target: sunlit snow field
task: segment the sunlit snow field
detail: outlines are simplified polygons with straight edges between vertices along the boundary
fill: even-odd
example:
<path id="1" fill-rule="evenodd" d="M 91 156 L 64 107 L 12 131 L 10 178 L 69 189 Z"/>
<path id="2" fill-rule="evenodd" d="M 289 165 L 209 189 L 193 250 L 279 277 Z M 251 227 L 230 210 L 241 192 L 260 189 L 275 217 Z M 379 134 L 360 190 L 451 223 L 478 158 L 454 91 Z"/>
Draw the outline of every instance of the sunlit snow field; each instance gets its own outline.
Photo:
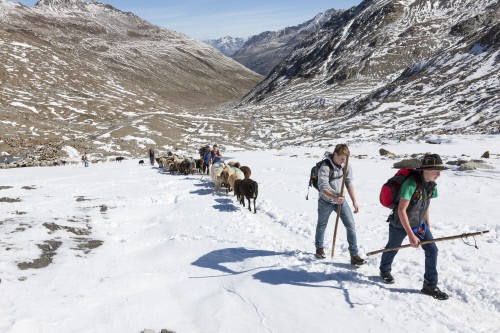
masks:
<path id="1" fill-rule="evenodd" d="M 496 169 L 461 172 L 454 168 L 443 172 L 438 180 L 439 196 L 431 205 L 432 230 L 435 238 L 483 230 L 491 232 L 476 238 L 478 249 L 466 245 L 460 240 L 438 243 L 440 287 L 451 296 L 446 302 L 420 294 L 424 268 L 424 252 L 420 249 L 404 249 L 397 255 L 393 268 L 396 284 L 384 285 L 378 279 L 379 255 L 367 257 L 367 264 L 357 269 L 350 265 L 344 226 L 340 224 L 334 259 L 319 261 L 313 258 L 317 192 L 311 187 L 309 200 L 305 199 L 310 168 L 324 153 L 324 148 L 291 147 L 281 150 L 245 151 L 227 148 L 222 152 L 226 160 L 237 161 L 252 168 L 252 178 L 260 183 L 256 215 L 236 203 L 232 193 L 216 193 L 209 177 L 198 175 L 172 175 L 151 165 L 140 166 L 137 160 L 81 166 L 9 169 L 0 171 L 0 248 L 0 332 L 139 332 L 146 328 L 158 331 L 163 328 L 178 332 L 485 332 L 496 332 L 500 326 L 499 274 L 500 270 L 499 226 L 500 180 L 500 155 L 493 155 L 485 161 Z M 488 136 L 435 137 L 436 144 L 417 142 L 379 144 L 367 143 L 351 145 L 353 175 L 361 212 L 355 216 L 361 255 L 384 247 L 387 240 L 387 210 L 378 203 L 379 187 L 396 171 L 391 165 L 400 160 L 381 157 L 377 151 L 382 147 L 396 154 L 440 153 L 444 160 L 477 159 L 487 150 L 494 154 L 500 154 L 500 135 Z M 331 250 L 334 219 L 332 215 L 326 234 L 327 253 Z M 35 262 L 50 261 L 46 267 L 21 269 Z"/>

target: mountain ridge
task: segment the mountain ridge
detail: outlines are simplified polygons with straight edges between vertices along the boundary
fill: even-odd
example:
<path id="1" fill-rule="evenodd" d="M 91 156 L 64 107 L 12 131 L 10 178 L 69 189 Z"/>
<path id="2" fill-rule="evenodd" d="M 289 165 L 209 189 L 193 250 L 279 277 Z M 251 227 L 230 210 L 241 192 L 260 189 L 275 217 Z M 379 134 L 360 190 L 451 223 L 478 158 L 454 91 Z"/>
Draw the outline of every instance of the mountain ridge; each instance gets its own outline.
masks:
<path id="1" fill-rule="evenodd" d="M 87 138 L 87 148 L 103 154 L 122 153 L 134 154 L 150 144 L 171 149 L 178 144 L 185 144 L 185 130 L 192 127 L 185 119 L 188 113 L 195 119 L 204 119 L 207 108 L 240 98 L 259 81 L 261 77 L 203 43 L 189 39 L 186 35 L 155 26 L 133 14 L 120 11 L 111 6 L 91 1 L 39 1 L 33 8 L 11 3 L 0 2 L 0 45 L 0 58 L 4 65 L 0 70 L 0 108 L 2 115 L 0 145 L 0 154 L 29 154 L 38 145 L 49 145 L 55 142 L 73 142 L 83 137 Z"/>
<path id="2" fill-rule="evenodd" d="M 296 26 L 288 27 L 275 31 L 266 31 L 254 36 L 249 37 L 245 44 L 230 57 L 254 71 L 266 77 L 275 66 L 289 54 L 294 48 L 298 44 L 305 38 L 311 34 L 315 33 L 326 21 L 334 19 L 342 13 L 342 10 L 331 9 L 318 14 L 313 18 Z"/>
<path id="3" fill-rule="evenodd" d="M 407 137 L 404 131 L 418 128 L 421 132 L 415 137 L 422 138 L 431 133 L 467 133 L 475 131 L 481 133 L 494 133 L 498 131 L 500 109 L 496 97 L 499 93 L 498 47 L 495 43 L 488 59 L 475 58 L 478 62 L 477 67 L 482 67 L 482 61 L 492 61 L 496 66 L 488 66 L 484 77 L 490 80 L 477 80 L 476 86 L 482 86 L 485 94 L 468 108 L 455 102 L 453 98 L 476 100 L 475 92 L 464 85 L 455 85 L 453 81 L 463 81 L 458 70 L 460 63 L 453 65 L 441 63 L 448 53 L 459 57 L 468 54 L 473 58 L 473 53 L 462 52 L 471 42 L 471 38 L 495 40 L 496 34 L 483 36 L 485 29 L 499 23 L 498 1 L 489 0 L 472 1 L 464 0 L 431 3 L 421 0 L 390 1 L 384 0 L 365 0 L 360 5 L 345 12 L 337 20 L 326 22 L 321 31 L 299 44 L 287 58 L 273 69 L 272 73 L 243 98 L 235 112 L 242 116 L 252 109 L 255 117 L 262 117 L 268 112 L 288 118 L 288 128 L 278 128 L 270 122 L 263 122 L 258 129 L 254 128 L 254 133 L 275 145 L 296 144 L 305 133 L 309 139 L 305 142 L 319 142 L 333 132 L 346 138 L 371 140 L 396 139 Z M 408 93 L 416 82 L 412 80 L 405 86 L 408 96 L 398 95 L 412 67 L 417 67 L 430 59 L 437 66 L 435 79 L 434 72 L 427 71 L 419 85 L 424 93 Z M 460 123 L 460 119 L 485 112 L 489 114 L 487 122 Z M 441 98 L 432 93 L 440 85 L 455 87 L 443 92 Z M 475 61 L 465 57 L 471 66 Z M 300 132 L 291 124 L 300 125 Z M 436 117 L 435 123 L 431 127 L 432 117 Z M 382 96 L 384 90 L 393 92 Z M 376 104 L 378 98 L 385 102 Z M 464 73 L 469 71 L 464 65 Z"/>

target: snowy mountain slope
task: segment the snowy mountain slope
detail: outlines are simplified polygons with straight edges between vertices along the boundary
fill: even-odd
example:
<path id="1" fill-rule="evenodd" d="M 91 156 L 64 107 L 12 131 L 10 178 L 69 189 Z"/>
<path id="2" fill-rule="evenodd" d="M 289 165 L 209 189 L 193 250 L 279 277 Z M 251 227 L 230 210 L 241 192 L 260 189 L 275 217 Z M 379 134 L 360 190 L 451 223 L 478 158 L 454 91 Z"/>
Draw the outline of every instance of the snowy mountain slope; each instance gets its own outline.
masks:
<path id="1" fill-rule="evenodd" d="M 26 153 L 36 145 L 49 141 L 57 143 L 85 138 L 91 149 L 131 153 L 144 149 L 144 141 L 161 145 L 172 145 L 181 141 L 185 133 L 181 114 L 187 107 L 193 115 L 204 116 L 203 108 L 239 98 L 260 80 L 259 76 L 208 46 L 181 34 L 154 26 L 132 14 L 122 12 L 108 5 L 80 0 L 64 1 L 47 0 L 38 2 L 33 8 L 7 2 L 1 2 L 0 41 L 1 47 L 0 88 L 0 105 L 2 114 L 0 151 L 15 154 Z M 137 138 L 128 141 L 127 137 Z"/>
<path id="2" fill-rule="evenodd" d="M 310 35 L 318 31 L 325 22 L 329 20 L 334 20 L 343 12 L 339 10 L 331 9 L 317 15 L 312 19 L 299 25 L 275 31 L 267 31 L 249 38 L 243 46 L 231 56 L 235 60 L 263 76 L 267 76 L 275 66 L 285 58 L 294 48 L 298 44 Z"/>
<path id="3" fill-rule="evenodd" d="M 223 151 L 224 155 L 251 167 L 253 178 L 260 182 L 257 215 L 238 205 L 233 196 L 216 192 L 207 177 L 171 175 L 154 168 L 137 165 L 137 160 L 91 165 L 88 169 L 80 165 L 54 168 L 23 168 L 0 171 L 0 198 L 20 199 L 0 202 L 0 223 L 2 259 L 0 263 L 0 332 L 16 333 L 36 331 L 65 332 L 141 332 L 144 328 L 182 332 L 330 332 L 334 329 L 343 332 L 439 332 L 476 333 L 495 332 L 500 325 L 499 283 L 500 259 L 498 213 L 493 209 L 500 199 L 500 159 L 496 155 L 487 161 L 496 170 L 444 171 L 438 180 L 439 196 L 431 202 L 432 231 L 435 237 L 485 230 L 491 232 L 475 239 L 478 249 L 466 245 L 460 240 L 439 243 L 439 286 L 451 296 L 448 301 L 438 301 L 420 294 L 425 256 L 421 249 L 406 249 L 399 252 L 394 263 L 395 285 L 384 285 L 378 279 L 379 256 L 367 257 L 367 264 L 355 270 L 350 266 L 344 226 L 339 224 L 334 260 L 317 261 L 313 257 L 317 202 L 313 189 L 308 200 L 304 199 L 310 168 L 325 151 L 320 148 L 291 147 L 283 150 L 245 151 Z M 416 142 L 351 145 L 354 180 L 360 211 L 355 217 L 361 254 L 384 247 L 387 235 L 387 209 L 378 204 L 378 190 L 395 171 L 392 166 L 395 160 L 379 156 L 378 149 L 383 147 L 397 154 L 418 154 L 428 151 L 440 153 L 445 162 L 459 158 L 478 158 L 483 152 L 500 146 L 499 136 L 449 136 L 434 138 L 440 146 Z M 326 233 L 326 247 L 331 250 L 334 219 L 332 215 Z M 39 268 L 28 267 L 40 258 Z"/>
<path id="4" fill-rule="evenodd" d="M 377 123 L 383 122 L 387 126 L 399 130 L 397 135 L 412 129 L 421 129 L 419 136 L 423 136 L 427 133 L 458 132 L 467 133 L 487 132 L 500 134 L 500 21 L 490 28 L 474 33 L 474 38 L 468 38 L 462 42 L 467 44 L 461 49 L 455 49 L 444 52 L 435 57 L 414 65 L 405 71 L 396 81 L 363 99 L 350 108 L 357 114 L 348 121 L 352 123 L 362 120 L 376 127 Z M 343 122 L 339 127 L 347 127 Z M 332 127 L 325 125 L 325 130 Z M 411 112 L 410 118 L 405 116 Z M 350 125 L 346 129 L 353 129 Z M 388 118 L 392 115 L 392 121 Z"/>
<path id="5" fill-rule="evenodd" d="M 494 28 L 500 21 L 498 2 L 486 0 L 478 1 L 461 0 L 436 2 L 422 1 L 373 1 L 364 2 L 343 14 L 338 20 L 326 23 L 317 35 L 300 44 L 272 73 L 245 97 L 236 113 L 243 115 L 254 109 L 254 117 L 267 119 L 275 117 L 286 119 L 287 127 L 280 126 L 270 119 L 253 131 L 274 145 L 293 144 L 308 136 L 308 142 L 318 142 L 329 138 L 333 134 L 356 139 L 375 139 L 387 137 L 404 137 L 416 128 L 424 130 L 414 135 L 422 137 L 428 132 L 452 132 L 473 131 L 489 133 L 498 131 L 499 118 L 498 105 L 498 43 L 488 43 L 488 49 L 482 46 L 481 38 L 492 41 L 498 39 Z M 467 118 L 479 121 L 460 121 Z M 475 52 L 484 48 L 486 52 Z"/>
<path id="6" fill-rule="evenodd" d="M 243 46 L 247 40 L 247 38 L 226 36 L 218 39 L 204 40 L 203 42 L 214 47 L 222 53 L 227 56 L 231 56 Z"/>

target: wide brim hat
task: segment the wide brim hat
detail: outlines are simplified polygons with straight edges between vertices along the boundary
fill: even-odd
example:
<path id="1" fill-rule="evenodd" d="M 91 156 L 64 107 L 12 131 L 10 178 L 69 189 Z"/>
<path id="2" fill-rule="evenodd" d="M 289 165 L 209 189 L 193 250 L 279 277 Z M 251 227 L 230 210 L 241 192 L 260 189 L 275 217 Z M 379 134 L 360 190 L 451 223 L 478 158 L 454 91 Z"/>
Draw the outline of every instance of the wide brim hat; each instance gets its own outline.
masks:
<path id="1" fill-rule="evenodd" d="M 448 168 L 443 163 L 441 157 L 437 154 L 427 154 L 422 158 L 420 166 L 415 169 L 419 170 L 447 170 Z"/>

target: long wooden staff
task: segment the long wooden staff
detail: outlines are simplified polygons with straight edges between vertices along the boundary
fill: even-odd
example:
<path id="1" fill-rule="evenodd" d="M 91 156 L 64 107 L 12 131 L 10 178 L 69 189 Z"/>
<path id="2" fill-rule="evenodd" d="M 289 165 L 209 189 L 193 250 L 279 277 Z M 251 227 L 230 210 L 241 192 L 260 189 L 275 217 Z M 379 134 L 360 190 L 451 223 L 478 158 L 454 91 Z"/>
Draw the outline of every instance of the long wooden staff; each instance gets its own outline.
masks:
<path id="1" fill-rule="evenodd" d="M 420 242 L 419 244 L 422 245 L 443 241 L 451 240 L 461 238 L 465 238 L 478 235 L 481 235 L 489 232 L 489 230 L 485 230 L 487 231 L 483 231 L 471 233 L 466 233 L 459 235 L 450 236 L 438 238 L 433 239 Z M 370 252 L 365 255 L 369 256 L 385 252 L 389 252 L 401 249 L 410 247 L 412 245 L 410 244 L 400 246 L 382 249 L 380 250 Z"/>
<path id="2" fill-rule="evenodd" d="M 338 204 L 338 209 L 335 224 L 334 233 L 333 238 L 331 255 L 331 259 L 333 259 L 337 233 L 339 217 L 340 217 L 342 204 L 340 204 L 339 206 Z M 339 196 L 343 197 L 345 183 L 349 158 L 349 156 L 347 156 L 344 168 L 343 169 L 343 176 L 340 194 Z"/>

